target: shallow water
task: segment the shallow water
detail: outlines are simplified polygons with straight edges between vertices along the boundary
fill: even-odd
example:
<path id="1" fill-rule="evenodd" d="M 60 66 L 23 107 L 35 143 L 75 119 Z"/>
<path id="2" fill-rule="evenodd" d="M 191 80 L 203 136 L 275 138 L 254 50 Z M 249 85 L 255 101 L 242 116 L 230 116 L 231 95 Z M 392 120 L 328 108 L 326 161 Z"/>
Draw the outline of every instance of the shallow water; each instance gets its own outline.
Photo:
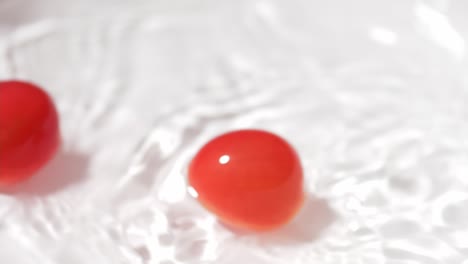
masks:
<path id="1" fill-rule="evenodd" d="M 371 263 L 468 264 L 468 106 L 467 49 L 468 25 L 468 5 L 460 1 L 298 1 L 188 1 L 114 1 L 2 0 L 0 4 L 0 78 L 24 78 L 42 85 L 56 100 L 61 117 L 64 145 L 55 159 L 34 179 L 0 194 L 0 259 L 2 264 L 109 263 L 154 264 L 197 263 L 298 263 L 344 264 Z M 188 195 L 186 187 L 186 166 L 194 152 L 209 139 L 228 130 L 251 127 L 266 129 L 281 135 L 297 148 L 303 163 L 309 197 L 303 210 L 294 222 L 278 232 L 258 235 L 233 231 L 221 224 Z"/>

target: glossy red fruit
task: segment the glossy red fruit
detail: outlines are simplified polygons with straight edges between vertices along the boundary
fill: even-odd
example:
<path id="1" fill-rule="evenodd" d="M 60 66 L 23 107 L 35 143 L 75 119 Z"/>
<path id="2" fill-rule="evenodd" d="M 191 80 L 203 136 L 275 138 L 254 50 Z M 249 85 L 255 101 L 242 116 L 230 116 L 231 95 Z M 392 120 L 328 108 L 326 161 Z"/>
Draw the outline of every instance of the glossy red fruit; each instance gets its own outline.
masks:
<path id="1" fill-rule="evenodd" d="M 50 97 L 41 89 L 33 84 L 19 81 L 4 81 L 0 83 L 0 186 L 7 186 L 26 179 L 31 176 L 47 163 L 57 150 L 60 141 L 57 111 Z"/>
<path id="2" fill-rule="evenodd" d="M 268 132 L 257 130 L 241 130 L 222 135 L 212 140 L 202 147 L 193 159 L 189 167 L 189 182 L 192 188 L 197 192 L 199 201 L 209 210 L 216 214 L 221 221 L 227 224 L 238 228 L 257 231 L 270 230 L 286 224 L 298 211 L 302 205 L 304 196 L 302 168 L 297 154 L 287 142 L 278 136 Z"/>

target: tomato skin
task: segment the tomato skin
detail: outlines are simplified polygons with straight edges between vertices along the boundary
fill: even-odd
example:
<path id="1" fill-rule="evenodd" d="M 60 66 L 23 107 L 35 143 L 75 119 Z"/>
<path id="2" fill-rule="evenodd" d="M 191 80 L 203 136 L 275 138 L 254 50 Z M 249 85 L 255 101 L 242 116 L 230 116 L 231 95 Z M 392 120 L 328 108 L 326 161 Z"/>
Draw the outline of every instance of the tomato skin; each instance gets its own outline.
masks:
<path id="1" fill-rule="evenodd" d="M 193 159 L 189 167 L 189 182 L 192 188 L 197 192 L 199 202 L 215 214 L 220 220 L 228 225 L 242 229 L 256 231 L 265 231 L 277 228 L 289 222 L 299 210 L 303 202 L 304 197 L 302 168 L 298 156 L 292 147 L 283 139 L 269 132 L 258 130 L 240 130 L 224 134 L 215 138 L 202 147 Z"/>
<path id="2" fill-rule="evenodd" d="M 60 142 L 59 122 L 57 111 L 52 100 L 48 94 L 39 87 L 31 83 L 13 80 L 0 82 L 0 186 L 8 186 L 20 182 L 29 178 L 39 170 L 53 157 L 57 150 Z"/>

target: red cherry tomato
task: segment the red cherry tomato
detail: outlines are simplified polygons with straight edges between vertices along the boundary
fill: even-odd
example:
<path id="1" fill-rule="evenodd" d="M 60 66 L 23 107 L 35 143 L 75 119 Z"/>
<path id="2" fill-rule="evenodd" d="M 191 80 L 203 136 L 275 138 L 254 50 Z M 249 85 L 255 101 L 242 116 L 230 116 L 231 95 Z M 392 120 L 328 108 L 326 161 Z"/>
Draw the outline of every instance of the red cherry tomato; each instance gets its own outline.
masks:
<path id="1" fill-rule="evenodd" d="M 47 163 L 57 150 L 60 141 L 57 111 L 50 97 L 40 88 L 30 83 L 15 81 L 4 81 L 0 83 L 0 186 L 7 186 L 26 179 L 31 176 Z"/>
<path id="2" fill-rule="evenodd" d="M 270 230 L 286 224 L 297 213 L 303 202 L 304 195 L 303 188 L 303 174 L 299 158 L 291 146 L 283 139 L 271 133 L 258 130 L 241 130 L 222 135 L 212 140 L 202 147 L 193 159 L 189 167 L 189 182 L 192 188 L 197 192 L 199 201 L 209 210 L 216 214 L 221 221 L 227 224 L 238 228 L 256 231 Z"/>

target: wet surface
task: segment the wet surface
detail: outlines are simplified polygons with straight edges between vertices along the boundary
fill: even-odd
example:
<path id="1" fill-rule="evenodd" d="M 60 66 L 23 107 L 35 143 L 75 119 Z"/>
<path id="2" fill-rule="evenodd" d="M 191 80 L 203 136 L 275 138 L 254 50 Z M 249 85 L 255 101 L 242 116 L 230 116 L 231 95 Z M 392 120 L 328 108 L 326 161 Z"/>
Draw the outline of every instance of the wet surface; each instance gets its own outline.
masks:
<path id="1" fill-rule="evenodd" d="M 0 78 L 24 78 L 38 83 L 52 94 L 60 111 L 64 145 L 58 156 L 31 181 L 0 195 L 0 259 L 2 263 L 28 264 L 77 263 L 269 263 L 425 263 L 467 264 L 468 255 L 468 177 L 467 68 L 468 6 L 459 1 L 302 1 L 183 1 L 177 5 L 169 1 L 76 1 L 72 3 L 50 0 L 30 1 L 0 1 Z M 213 137 L 229 130 L 249 127 L 267 129 L 284 137 L 296 147 L 304 165 L 309 201 L 294 223 L 274 233 L 258 235 L 239 233 L 223 226 L 187 194 L 186 187 L 187 164 L 198 148 Z"/>

